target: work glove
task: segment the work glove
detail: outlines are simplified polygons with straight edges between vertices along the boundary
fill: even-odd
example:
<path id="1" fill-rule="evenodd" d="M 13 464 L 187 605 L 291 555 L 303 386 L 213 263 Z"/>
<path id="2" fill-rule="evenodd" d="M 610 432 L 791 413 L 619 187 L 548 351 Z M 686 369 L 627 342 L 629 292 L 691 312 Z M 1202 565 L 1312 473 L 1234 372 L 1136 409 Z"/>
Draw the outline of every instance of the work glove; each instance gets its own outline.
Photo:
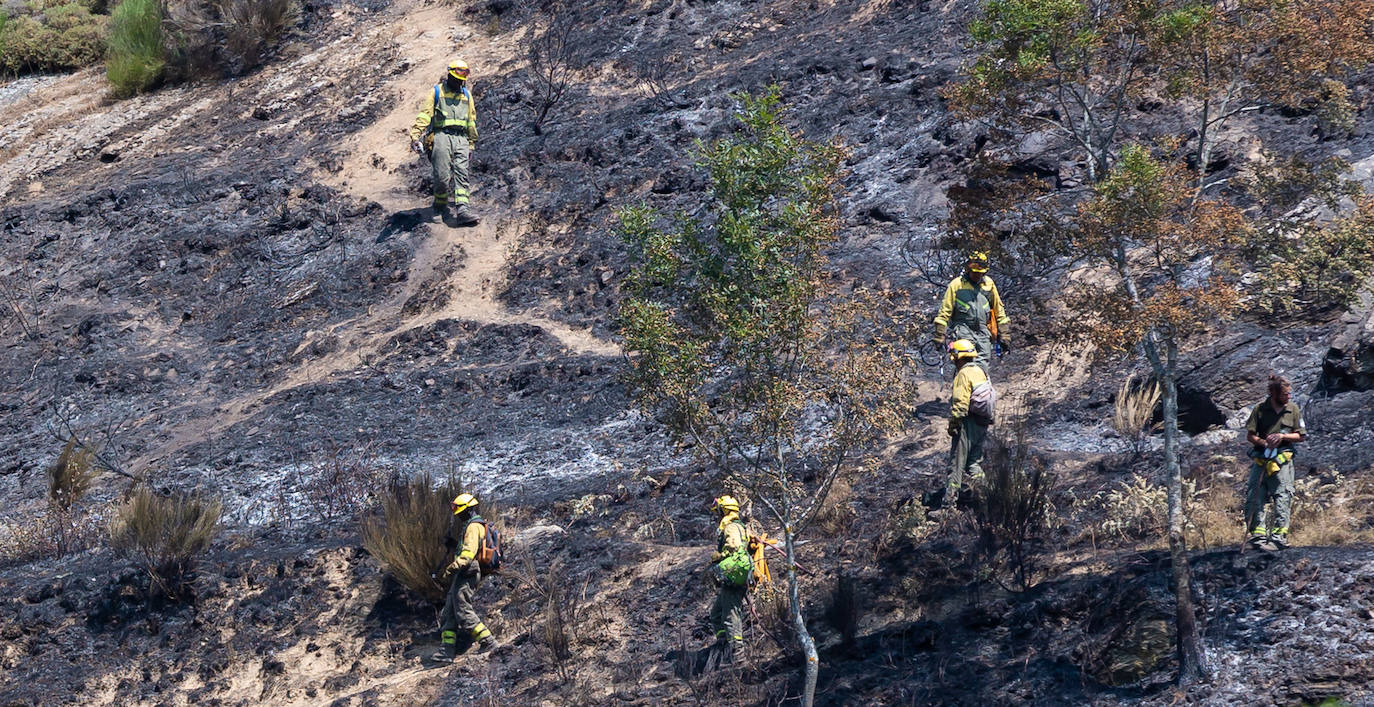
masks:
<path id="1" fill-rule="evenodd" d="M 720 552 L 713 552 L 710 558 L 709 564 L 713 565 L 718 563 L 724 558 Z"/>
<path id="2" fill-rule="evenodd" d="M 1001 353 L 1004 354 L 1009 353 L 1012 349 L 1004 335 L 999 333 L 999 334 L 996 340 L 1001 349 Z"/>
<path id="3" fill-rule="evenodd" d="M 950 418 L 947 425 L 947 432 L 952 437 L 957 437 L 961 427 L 961 421 L 957 418 Z"/>
<path id="4" fill-rule="evenodd" d="M 940 345 L 944 345 L 946 341 L 946 334 L 947 326 L 944 324 L 940 324 L 936 323 L 935 328 L 934 341 Z"/>
<path id="5" fill-rule="evenodd" d="M 423 154 L 423 146 L 419 140 L 411 140 L 411 147 L 412 151 L 418 154 Z"/>

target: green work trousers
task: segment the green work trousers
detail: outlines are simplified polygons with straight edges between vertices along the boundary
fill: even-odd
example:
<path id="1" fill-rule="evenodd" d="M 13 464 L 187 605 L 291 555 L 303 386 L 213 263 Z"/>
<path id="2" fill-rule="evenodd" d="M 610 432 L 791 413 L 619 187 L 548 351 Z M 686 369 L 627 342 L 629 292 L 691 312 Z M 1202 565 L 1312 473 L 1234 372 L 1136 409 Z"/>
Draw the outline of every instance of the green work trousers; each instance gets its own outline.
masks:
<path id="1" fill-rule="evenodd" d="M 951 464 L 946 486 L 948 502 L 952 505 L 960 488 L 967 480 L 981 478 L 983 474 L 981 463 L 987 426 L 983 425 L 966 415 L 957 429 L 951 444 Z"/>
<path id="2" fill-rule="evenodd" d="M 727 584 L 721 586 L 710 611 L 710 619 L 715 632 L 717 642 L 729 641 L 737 649 L 742 647 L 743 635 L 743 609 L 747 588 Z"/>
<path id="3" fill-rule="evenodd" d="M 481 580 L 480 571 L 465 571 L 453 578 L 450 587 L 445 604 L 441 613 L 441 642 L 448 645 L 455 644 L 459 630 L 475 639 L 480 638 L 479 631 L 485 632 L 485 628 L 475 610 L 473 603 L 476 590 Z"/>
<path id="4" fill-rule="evenodd" d="M 470 146 L 468 138 L 464 135 L 435 131 L 433 151 L 431 157 L 433 169 L 433 203 L 436 208 L 444 206 L 451 202 L 460 205 L 469 204 L 469 158 Z"/>
<path id="5" fill-rule="evenodd" d="M 1271 532 L 1283 535 L 1288 533 L 1291 520 L 1290 514 L 1294 490 L 1294 470 L 1291 458 L 1287 463 L 1281 465 L 1278 472 L 1274 474 L 1267 474 L 1260 464 L 1252 463 L 1248 480 L 1245 505 L 1245 519 L 1248 532 L 1253 533 Z M 1270 525 L 1265 522 L 1265 507 L 1271 499 L 1273 503 L 1273 521 Z"/>
<path id="6" fill-rule="evenodd" d="M 992 348 L 990 334 L 986 328 L 976 329 L 963 323 L 956 323 L 950 327 L 948 334 L 949 341 L 955 341 L 961 339 L 967 339 L 973 343 L 977 352 L 976 363 L 982 367 L 985 371 L 989 370 L 989 363 L 991 359 Z"/>

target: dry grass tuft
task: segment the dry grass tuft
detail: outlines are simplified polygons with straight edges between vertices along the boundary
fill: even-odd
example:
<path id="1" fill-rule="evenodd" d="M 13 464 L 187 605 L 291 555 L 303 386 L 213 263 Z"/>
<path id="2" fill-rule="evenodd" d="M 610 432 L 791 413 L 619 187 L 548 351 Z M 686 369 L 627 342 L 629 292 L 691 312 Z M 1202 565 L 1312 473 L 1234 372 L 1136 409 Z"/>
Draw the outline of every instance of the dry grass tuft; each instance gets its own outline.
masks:
<path id="1" fill-rule="evenodd" d="M 826 497 L 819 505 L 814 520 L 815 526 L 827 537 L 841 536 L 847 533 L 857 517 L 857 513 L 851 504 L 853 493 L 850 483 L 845 478 L 836 478 L 832 484 Z"/>
<path id="2" fill-rule="evenodd" d="M 1186 508 L 1188 544 L 1190 549 L 1198 549 L 1236 545 L 1244 540 L 1243 497 L 1231 486 L 1212 486 L 1196 490 Z M 1186 482 L 1185 490 L 1190 490 L 1191 482 Z"/>
<path id="3" fill-rule="evenodd" d="M 221 503 L 193 495 L 162 495 L 145 486 L 138 486 L 118 509 L 111 535 L 111 544 L 117 550 L 130 557 L 150 575 L 155 590 L 170 598 L 182 597 L 198 556 L 208 549 L 220 530 Z"/>
<path id="4" fill-rule="evenodd" d="M 1369 477 L 1350 479 L 1338 473 L 1328 476 L 1310 475 L 1296 481 L 1292 515 L 1292 541 L 1296 546 L 1327 546 L 1374 543 L 1374 480 Z"/>
<path id="5" fill-rule="evenodd" d="M 1104 493 L 1098 493 L 1095 497 L 1102 507 L 1106 516 L 1098 526 L 1105 535 L 1133 541 L 1149 540 L 1158 541 L 1162 538 L 1167 520 L 1167 489 L 1162 485 L 1156 484 L 1137 472 L 1128 482 L 1118 482 L 1118 487 Z"/>
<path id="6" fill-rule="evenodd" d="M 1157 381 L 1137 382 L 1134 376 L 1130 376 L 1119 388 L 1116 396 L 1112 421 L 1113 428 L 1121 437 L 1130 443 L 1133 454 L 1137 457 L 1143 454 L 1149 435 L 1159 425 L 1151 425 L 1155 409 L 1158 405 L 1161 395 L 1161 388 Z"/>
<path id="7" fill-rule="evenodd" d="M 449 559 L 445 544 L 452 518 L 449 501 L 462 492 L 460 483 L 452 477 L 436 487 L 432 475 L 424 473 L 403 482 L 394 483 L 381 498 L 380 517 L 374 515 L 364 519 L 362 526 L 362 546 L 400 583 L 435 604 L 443 604 L 446 592 L 430 576 Z"/>
<path id="8" fill-rule="evenodd" d="M 68 441 L 57 459 L 47 468 L 47 476 L 49 484 L 49 501 L 53 507 L 62 511 L 69 511 L 85 495 L 100 472 L 100 468 L 94 464 L 95 452 L 91 449 L 78 445 L 76 438 L 72 437 Z"/>

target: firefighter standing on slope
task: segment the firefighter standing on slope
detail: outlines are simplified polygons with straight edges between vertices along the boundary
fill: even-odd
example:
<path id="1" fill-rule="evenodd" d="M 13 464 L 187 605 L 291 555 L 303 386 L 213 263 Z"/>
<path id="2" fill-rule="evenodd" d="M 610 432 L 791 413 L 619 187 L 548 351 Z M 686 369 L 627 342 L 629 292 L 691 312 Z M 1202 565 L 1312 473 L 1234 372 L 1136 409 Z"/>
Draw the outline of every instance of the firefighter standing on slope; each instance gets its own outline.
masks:
<path id="1" fill-rule="evenodd" d="M 1305 441 L 1307 434 L 1299 405 L 1291 401 L 1291 384 L 1281 376 L 1271 374 L 1268 387 L 1268 397 L 1253 408 L 1246 425 L 1247 439 L 1251 446 L 1249 455 L 1252 459 L 1245 500 L 1245 517 L 1250 543 L 1259 546 L 1267 540 L 1280 548 L 1288 547 L 1290 515 L 1294 489 L 1293 444 Z M 1274 511 L 1274 523 L 1266 527 L 1264 520 L 1264 508 L 1272 498 Z"/>
<path id="2" fill-rule="evenodd" d="M 463 527 L 463 540 L 453 560 L 434 576 L 442 584 L 452 579 L 441 615 L 441 649 L 431 656 L 433 662 L 451 662 L 458 656 L 457 639 L 459 630 L 469 633 L 472 641 L 478 643 L 480 652 L 487 652 L 496 646 L 495 639 L 476 613 L 473 604 L 475 593 L 482 577 L 481 569 L 477 556 L 485 536 L 488 531 L 484 521 L 477 513 L 478 500 L 471 494 L 463 493 L 452 500 L 451 507 L 459 525 Z"/>
<path id="3" fill-rule="evenodd" d="M 947 477 L 943 502 L 951 507 L 955 504 L 961 489 L 968 480 L 981 479 L 983 474 L 981 466 L 984 440 L 989 426 L 970 411 L 974 388 L 989 381 L 984 367 L 975 364 L 978 353 L 973 342 L 961 338 L 950 345 L 950 357 L 957 369 L 952 385 L 950 415 L 947 429 L 952 439 L 950 455 L 950 469 Z"/>
<path id="4" fill-rule="evenodd" d="M 720 583 L 717 596 L 710 610 L 710 620 L 715 633 L 715 649 L 720 655 L 719 664 L 731 662 L 740 652 L 743 646 L 743 621 L 744 603 L 748 588 L 747 576 L 743 583 L 729 581 L 729 572 L 725 571 L 725 580 Z M 715 500 L 712 508 L 720 517 L 717 529 L 717 549 L 711 556 L 711 564 L 715 567 L 721 567 L 723 562 L 739 558 L 741 553 L 747 557 L 749 540 L 747 529 L 740 519 L 740 503 L 732 495 L 723 495 Z"/>
<path id="5" fill-rule="evenodd" d="M 432 138 L 432 148 L 429 153 L 433 169 L 433 207 L 435 214 L 450 226 L 470 226 L 479 222 L 470 210 L 469 152 L 478 135 L 474 103 L 468 87 L 469 67 L 463 60 L 455 60 L 449 63 L 445 77 L 422 101 L 420 111 L 410 130 L 412 150 L 424 153 L 427 138 Z M 450 202 L 456 210 L 449 214 Z"/>
<path id="6" fill-rule="evenodd" d="M 987 371 L 993 340 L 997 341 L 1004 352 L 1011 350 L 1005 338 L 1009 321 L 996 286 L 987 274 L 989 267 L 987 253 L 975 252 L 969 256 L 964 273 L 956 277 L 949 283 L 935 320 L 935 340 L 946 346 L 951 340 L 967 340 L 973 342 L 977 352 L 976 362 Z"/>

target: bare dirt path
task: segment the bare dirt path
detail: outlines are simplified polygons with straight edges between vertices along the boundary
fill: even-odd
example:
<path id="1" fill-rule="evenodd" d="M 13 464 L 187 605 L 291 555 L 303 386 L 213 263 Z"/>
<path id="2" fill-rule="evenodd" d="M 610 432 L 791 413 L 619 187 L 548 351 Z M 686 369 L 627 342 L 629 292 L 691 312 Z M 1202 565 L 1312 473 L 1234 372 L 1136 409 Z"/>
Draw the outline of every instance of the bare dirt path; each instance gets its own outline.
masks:
<path id="1" fill-rule="evenodd" d="M 452 228 L 437 222 L 415 230 L 411 237 L 419 239 L 403 289 L 372 308 L 366 316 L 336 323 L 323 333 L 338 338 L 342 346 L 330 354 L 302 362 L 271 386 L 242 394 L 219 405 L 213 415 L 180 423 L 169 439 L 133 461 L 130 466 L 135 473 L 250 418 L 265 401 L 283 392 L 348 374 L 363 367 L 400 333 L 447 319 L 460 319 L 485 324 L 525 324 L 535 326 L 559 341 L 572 355 L 615 356 L 621 352 L 617 345 L 535 311 L 513 311 L 496 299 L 506 279 L 505 268 L 520 238 L 523 222 L 516 204 L 508 210 L 482 199 L 480 182 L 475 184 L 474 209 L 484 221 L 473 228 Z M 393 215 L 427 207 L 427 199 L 407 189 L 403 170 L 389 167 L 395 165 L 423 168 L 409 151 L 407 131 L 415 116 L 418 102 L 455 53 L 464 56 L 474 68 L 474 81 L 480 81 L 482 67 L 496 67 L 518 55 L 518 45 L 513 37 L 488 38 L 458 24 L 453 7 L 410 2 L 394 5 L 395 21 L 387 32 L 399 55 L 408 62 L 408 68 L 394 76 L 385 87 L 399 97 L 389 114 L 344 141 L 343 169 L 333 173 L 321 170 L 316 178 L 355 197 L 375 201 Z M 402 312 L 406 302 L 444 267 L 445 260 L 460 252 L 462 264 L 445 277 L 443 285 L 450 292 L 445 306 L 410 314 Z"/>

